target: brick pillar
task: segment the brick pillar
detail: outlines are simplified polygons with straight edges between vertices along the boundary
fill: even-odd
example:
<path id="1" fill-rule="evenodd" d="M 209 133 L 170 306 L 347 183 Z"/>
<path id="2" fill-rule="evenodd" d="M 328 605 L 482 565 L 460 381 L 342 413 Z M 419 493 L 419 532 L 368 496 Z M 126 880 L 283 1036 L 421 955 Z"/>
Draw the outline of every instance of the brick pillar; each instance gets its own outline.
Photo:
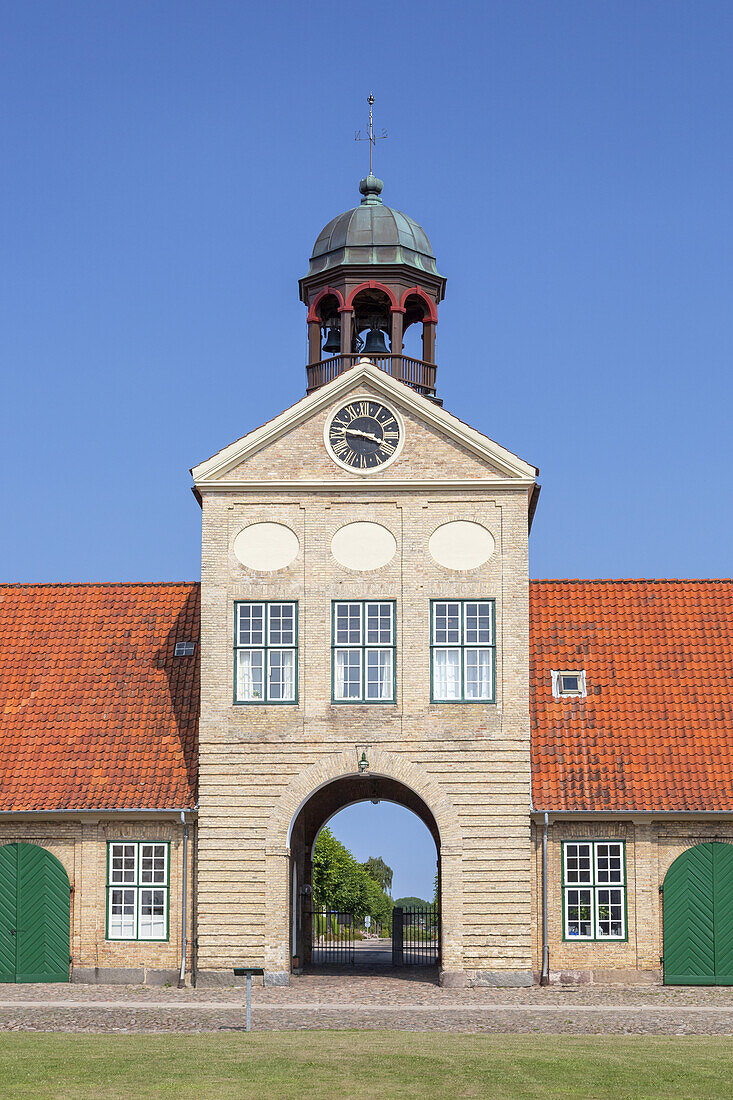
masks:
<path id="1" fill-rule="evenodd" d="M 308 321 L 308 363 L 312 364 L 321 361 L 321 327 L 319 322 L 315 321 Z"/>
<path id="2" fill-rule="evenodd" d="M 264 985 L 288 985 L 290 981 L 290 943 L 291 937 L 290 914 L 291 866 L 290 848 L 267 845 L 266 852 L 265 886 L 266 896 L 263 900 L 262 914 L 265 922 L 264 935 Z"/>
<path id="3" fill-rule="evenodd" d="M 345 307 L 339 307 L 340 320 L 341 324 L 341 354 L 346 355 L 351 354 L 352 350 L 353 323 L 354 315 L 353 309 Z"/>
<path id="4" fill-rule="evenodd" d="M 435 361 L 436 326 L 435 322 L 425 319 L 423 322 L 423 360 L 434 365 Z"/>
<path id="5" fill-rule="evenodd" d="M 664 950 L 659 936 L 660 922 L 660 904 L 658 858 L 657 829 L 653 823 L 645 821 L 634 825 L 634 865 L 635 917 L 637 968 L 643 970 L 659 970 L 660 964 L 659 959 Z"/>
<path id="6" fill-rule="evenodd" d="M 463 936 L 463 870 L 462 861 L 463 853 L 460 847 L 442 845 L 440 853 L 441 943 L 441 969 L 440 980 L 442 985 L 453 986 L 466 985 L 466 978 L 464 967 Z"/>
<path id="7" fill-rule="evenodd" d="M 405 309 L 401 307 L 392 307 L 391 312 L 391 351 L 393 355 L 401 355 L 403 348 L 403 325 Z M 390 372 L 394 377 L 401 378 L 401 360 L 392 359 L 391 362 L 391 368 Z"/>

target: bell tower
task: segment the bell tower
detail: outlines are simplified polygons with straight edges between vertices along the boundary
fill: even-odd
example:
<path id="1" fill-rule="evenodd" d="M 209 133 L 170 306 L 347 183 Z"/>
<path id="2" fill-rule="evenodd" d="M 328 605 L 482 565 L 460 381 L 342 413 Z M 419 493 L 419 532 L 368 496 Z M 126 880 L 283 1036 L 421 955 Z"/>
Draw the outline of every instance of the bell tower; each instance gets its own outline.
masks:
<path id="1" fill-rule="evenodd" d="M 378 367 L 427 397 L 435 398 L 437 307 L 444 297 L 446 279 L 437 272 L 436 261 L 428 237 L 420 225 L 404 213 L 386 206 L 382 200 L 383 182 L 371 173 L 358 184 L 362 197 L 359 205 L 337 216 L 326 225 L 315 242 L 307 275 L 300 280 L 300 297 L 307 307 L 308 341 L 307 392 L 312 392 L 353 366 L 364 355 Z M 422 349 L 420 359 L 403 354 L 404 335 L 411 325 L 422 326 Z"/>

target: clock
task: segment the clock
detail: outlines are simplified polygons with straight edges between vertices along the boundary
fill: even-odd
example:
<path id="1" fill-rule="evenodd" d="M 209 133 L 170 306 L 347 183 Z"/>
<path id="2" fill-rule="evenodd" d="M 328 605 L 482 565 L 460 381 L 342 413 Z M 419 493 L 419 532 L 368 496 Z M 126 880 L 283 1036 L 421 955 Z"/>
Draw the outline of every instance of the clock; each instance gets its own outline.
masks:
<path id="1" fill-rule="evenodd" d="M 355 397 L 332 414 L 325 426 L 324 437 L 327 448 L 333 459 L 344 468 L 358 472 L 366 473 L 382 469 L 396 458 L 404 440 L 404 431 L 398 414 L 379 401 L 368 397 Z"/>

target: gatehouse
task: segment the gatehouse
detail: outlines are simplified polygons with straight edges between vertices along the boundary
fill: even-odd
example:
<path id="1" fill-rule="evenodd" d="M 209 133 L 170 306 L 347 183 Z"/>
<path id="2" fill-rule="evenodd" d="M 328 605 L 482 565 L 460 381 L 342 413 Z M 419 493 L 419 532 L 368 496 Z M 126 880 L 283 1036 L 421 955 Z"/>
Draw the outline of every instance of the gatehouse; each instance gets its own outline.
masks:
<path id="1" fill-rule="evenodd" d="M 416 813 L 436 841 L 439 882 L 434 951 L 442 984 L 528 985 L 540 981 L 651 981 L 731 983 L 728 907 L 733 846 L 732 590 L 730 581 L 529 581 L 529 541 L 540 490 L 536 466 L 445 409 L 439 386 L 436 331 L 446 285 L 423 227 L 382 200 L 383 183 L 371 174 L 359 184 L 360 201 L 319 232 L 299 293 L 307 314 L 306 396 L 285 395 L 286 409 L 191 469 L 202 519 L 201 582 L 197 584 L 8 585 L 0 587 L 0 709 L 5 716 L 0 771 L 0 980 L 231 983 L 234 966 L 261 966 L 266 984 L 285 984 L 313 957 L 312 851 L 318 832 L 339 809 L 360 801 L 393 801 Z M 490 376 L 482 361 L 471 366 L 478 380 Z M 695 914 L 709 917 L 703 937 Z"/>

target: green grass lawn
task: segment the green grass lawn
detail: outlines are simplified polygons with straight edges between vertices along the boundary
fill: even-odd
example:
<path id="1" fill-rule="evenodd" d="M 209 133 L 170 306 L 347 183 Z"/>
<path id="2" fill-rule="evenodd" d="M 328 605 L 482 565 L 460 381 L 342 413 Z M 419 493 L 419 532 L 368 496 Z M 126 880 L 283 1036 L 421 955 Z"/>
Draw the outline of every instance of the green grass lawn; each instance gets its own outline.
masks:
<path id="1" fill-rule="evenodd" d="M 448 1035 L 440 1033 L 299 1031 L 217 1035 L 172 1035 L 126 1036 L 29 1033 L 0 1035 L 0 1095 L 3 1100 L 196 1100 L 277 1100 L 281 1098 L 390 1098 L 513 1100 L 710 1100 L 733 1098 L 733 1039 L 689 1037 L 605 1037 Z"/>

